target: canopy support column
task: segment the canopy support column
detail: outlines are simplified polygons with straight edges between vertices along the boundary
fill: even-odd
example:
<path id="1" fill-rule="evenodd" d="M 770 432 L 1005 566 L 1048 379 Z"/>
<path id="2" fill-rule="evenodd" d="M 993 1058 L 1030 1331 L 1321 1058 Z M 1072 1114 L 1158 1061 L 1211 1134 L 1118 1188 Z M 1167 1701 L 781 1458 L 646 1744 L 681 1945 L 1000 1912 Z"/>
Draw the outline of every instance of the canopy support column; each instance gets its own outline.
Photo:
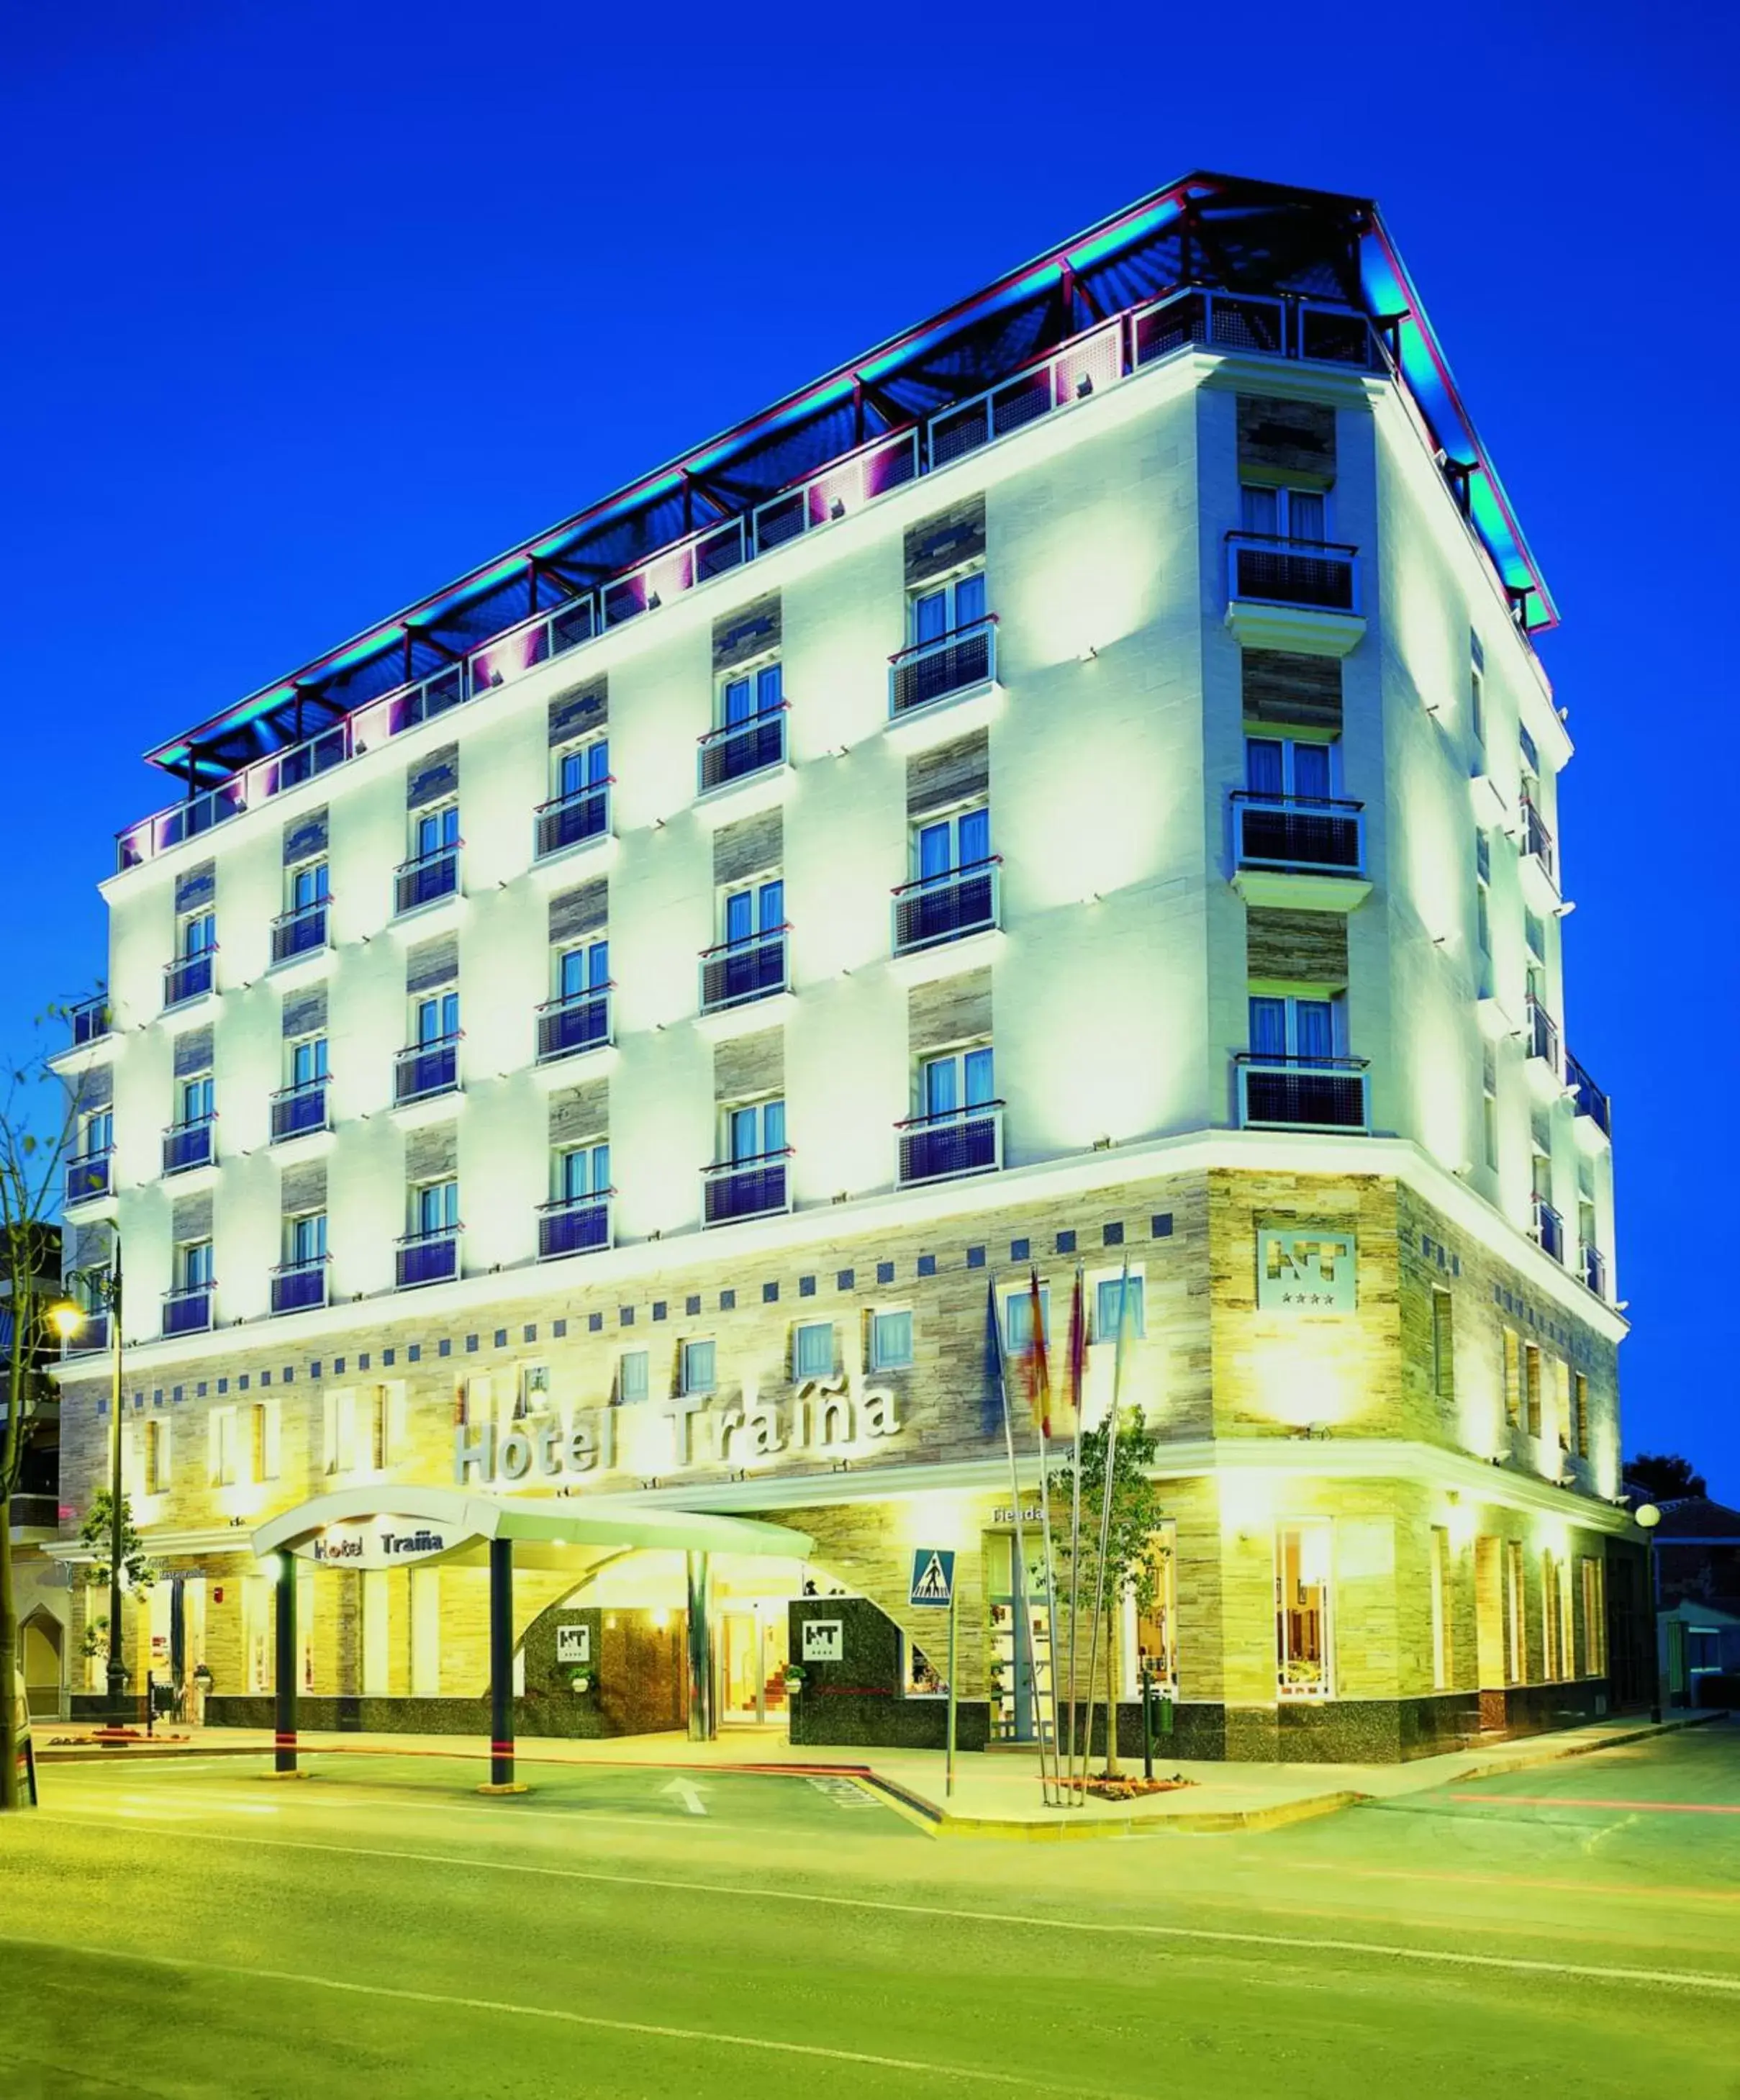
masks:
<path id="1" fill-rule="evenodd" d="M 513 1538 L 496 1536 L 489 1540 L 490 1605 L 491 1780 L 482 1791 L 491 1793 L 519 1793 L 526 1789 L 515 1780 L 515 1749 L 513 1722 Z"/>
<path id="2" fill-rule="evenodd" d="M 297 1621 L 298 1574 L 295 1556 L 287 1550 L 275 1555 L 276 1576 L 275 1598 L 275 1646 L 274 1771 L 278 1776 L 298 1776 L 297 1737 L 298 1678 Z"/>
<path id="3" fill-rule="evenodd" d="M 687 1590 L 688 1736 L 691 1740 L 707 1741 L 715 1738 L 711 1619 L 711 1574 L 710 1554 L 690 1549 L 686 1554 Z"/>

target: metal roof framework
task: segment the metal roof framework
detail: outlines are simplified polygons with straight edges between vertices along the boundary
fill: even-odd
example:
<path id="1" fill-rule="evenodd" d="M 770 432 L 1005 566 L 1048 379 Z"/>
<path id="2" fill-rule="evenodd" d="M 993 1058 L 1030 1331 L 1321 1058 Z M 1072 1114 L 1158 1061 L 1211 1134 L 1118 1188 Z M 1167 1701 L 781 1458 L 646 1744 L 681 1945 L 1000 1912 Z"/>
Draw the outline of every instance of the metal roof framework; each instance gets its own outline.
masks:
<path id="1" fill-rule="evenodd" d="M 1399 253 L 1371 200 L 1199 172 L 1152 195 L 760 413 L 491 561 L 147 754 L 195 792 L 331 726 L 368 703 L 440 671 L 505 630 L 593 590 L 707 526 L 739 517 L 844 456 L 980 394 L 1099 322 L 1189 287 L 1325 301 L 1363 311 L 1377 328 L 1419 410 L 1451 490 L 1483 543 L 1524 633 L 1556 624 L 1557 613 Z"/>

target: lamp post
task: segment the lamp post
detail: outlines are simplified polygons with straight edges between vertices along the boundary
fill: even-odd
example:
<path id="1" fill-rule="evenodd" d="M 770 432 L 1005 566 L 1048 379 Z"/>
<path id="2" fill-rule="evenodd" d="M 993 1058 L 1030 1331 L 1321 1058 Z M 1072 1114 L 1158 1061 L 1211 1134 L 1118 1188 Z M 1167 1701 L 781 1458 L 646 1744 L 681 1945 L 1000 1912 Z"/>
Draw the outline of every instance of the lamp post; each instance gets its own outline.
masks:
<path id="1" fill-rule="evenodd" d="M 122 1395 L 121 1252 L 118 1233 L 112 1240 L 112 1262 L 108 1268 L 85 1272 L 95 1286 L 109 1320 L 112 1363 L 111 1509 L 108 1657 L 106 1681 L 110 1727 L 123 1727 L 130 1717 L 125 1710 L 126 1670 L 123 1652 L 122 1618 L 122 1566 L 125 1547 L 121 1414 Z M 50 1318 L 64 1342 L 71 1340 L 86 1323 L 86 1310 L 68 1301 L 51 1308 Z"/>
<path id="2" fill-rule="evenodd" d="M 1645 1533 L 1650 1667 L 1651 1702 L 1650 1714 L 1652 1723 L 1659 1724 L 1663 1718 L 1662 1705 L 1661 1669 L 1655 1533 L 1661 1519 L 1661 1510 L 1653 1503 L 1645 1502 L 1633 1512 L 1633 1520 Z"/>

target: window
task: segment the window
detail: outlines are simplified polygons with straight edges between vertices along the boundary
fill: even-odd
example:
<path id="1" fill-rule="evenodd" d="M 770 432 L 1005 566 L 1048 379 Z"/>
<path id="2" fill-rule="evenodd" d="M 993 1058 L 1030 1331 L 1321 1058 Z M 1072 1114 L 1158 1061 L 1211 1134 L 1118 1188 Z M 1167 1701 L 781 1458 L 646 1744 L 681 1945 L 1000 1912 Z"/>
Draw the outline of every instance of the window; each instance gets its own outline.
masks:
<path id="1" fill-rule="evenodd" d="M 1514 1330 L 1506 1328 L 1502 1332 L 1504 1362 L 1505 1420 L 1513 1427 L 1520 1426 L 1522 1418 L 1522 1379 L 1520 1339 Z"/>
<path id="2" fill-rule="evenodd" d="M 792 1376 L 798 1380 L 830 1378 L 835 1368 L 835 1330 L 833 1322 L 806 1322 L 795 1325 L 793 1332 L 792 1354 Z"/>
<path id="3" fill-rule="evenodd" d="M 1505 1595 L 1505 1660 L 1507 1683 L 1519 1683 L 1526 1681 L 1526 1618 L 1523 1587 L 1524 1570 L 1522 1542 L 1511 1539 L 1504 1542 Z"/>
<path id="4" fill-rule="evenodd" d="M 419 813 L 413 819 L 413 858 L 421 860 L 450 850 L 460 845 L 458 804 L 451 802 L 438 808 Z"/>
<path id="5" fill-rule="evenodd" d="M 707 1395 L 716 1391 L 716 1344 L 712 1339 L 684 1342 L 681 1354 L 681 1389 L 685 1395 Z"/>
<path id="6" fill-rule="evenodd" d="M 183 959 L 192 959 L 210 953 L 216 946 L 214 913 L 209 909 L 187 915 L 179 924 L 179 950 Z"/>
<path id="7" fill-rule="evenodd" d="M 183 1243 L 177 1251 L 176 1264 L 179 1288 L 190 1291 L 210 1289 L 214 1280 L 213 1245 L 209 1239 Z"/>
<path id="8" fill-rule="evenodd" d="M 1573 1389 L 1569 1365 L 1557 1358 L 1554 1362 L 1555 1392 L 1555 1423 L 1558 1449 L 1568 1456 L 1573 1449 Z"/>
<path id="9" fill-rule="evenodd" d="M 1440 1400 L 1450 1401 L 1455 1398 L 1455 1379 L 1452 1299 L 1449 1290 L 1434 1286 L 1432 1294 L 1432 1371 L 1434 1395 Z"/>
<path id="10" fill-rule="evenodd" d="M 277 1427 L 275 1410 L 270 1402 L 254 1402 L 247 1411 L 250 1480 L 262 1484 L 275 1477 L 278 1471 Z"/>
<path id="11" fill-rule="evenodd" d="M 783 880 L 773 878 L 725 893 L 721 910 L 721 938 L 725 945 L 742 945 L 779 930 L 784 924 Z"/>
<path id="12" fill-rule="evenodd" d="M 1530 1436 L 1539 1438 L 1542 1433 L 1542 1370 L 1541 1352 L 1535 1344 L 1523 1344 L 1523 1386 L 1526 1414 L 1526 1427 Z"/>
<path id="13" fill-rule="evenodd" d="M 920 1114 L 936 1117 L 990 1105 L 995 1096 L 992 1046 L 987 1044 L 923 1059 L 919 1067 Z"/>
<path id="14" fill-rule="evenodd" d="M 608 739 L 599 738 L 557 753 L 555 763 L 555 787 L 557 799 L 567 799 L 605 784 L 609 778 Z"/>
<path id="15" fill-rule="evenodd" d="M 1560 1571 L 1556 1555 L 1549 1550 L 1542 1553 L 1543 1675 L 1549 1679 L 1562 1678 L 1570 1674 L 1562 1665 L 1565 1629 L 1562 1617 Z"/>
<path id="16" fill-rule="evenodd" d="M 913 838 L 914 877 L 924 881 L 940 881 L 951 874 L 981 865 L 991 857 L 989 807 L 983 805 L 918 827 Z"/>
<path id="17" fill-rule="evenodd" d="M 910 1310 L 872 1312 L 870 1321 L 870 1370 L 878 1372 L 911 1367 L 914 1359 L 913 1315 Z"/>
<path id="18" fill-rule="evenodd" d="M 1006 1352 L 1011 1357 L 1026 1352 L 1033 1345 L 1033 1296 L 1030 1285 L 1006 1292 L 1004 1304 L 1004 1329 Z M 1039 1293 L 1041 1327 L 1048 1348 L 1051 1340 L 1048 1286 L 1042 1283 Z"/>
<path id="19" fill-rule="evenodd" d="M 325 1469 L 329 1475 L 350 1471 L 355 1464 L 355 1393 L 348 1390 L 328 1390 L 323 1397 Z"/>
<path id="20" fill-rule="evenodd" d="M 650 1389 L 648 1352 L 641 1349 L 624 1352 L 619 1360 L 618 1379 L 618 1404 L 625 1405 L 642 1403 L 648 1400 Z"/>
<path id="21" fill-rule="evenodd" d="M 1264 536 L 1321 543 L 1327 538 L 1327 498 L 1322 492 L 1287 487 L 1271 487 L 1243 483 L 1240 492 L 1242 528 L 1247 532 Z"/>
<path id="22" fill-rule="evenodd" d="M 556 996 L 566 1002 L 606 989 L 609 982 L 608 941 L 601 939 L 579 944 L 560 951 L 556 959 Z"/>
<path id="23" fill-rule="evenodd" d="M 1579 1563 L 1582 1606 L 1584 1674 L 1592 1676 L 1604 1675 L 1606 1669 L 1606 1642 L 1603 1561 L 1596 1557 L 1584 1556 Z"/>
<path id="24" fill-rule="evenodd" d="M 1344 1039 L 1341 1003 L 1337 999 L 1273 995 L 1252 995 L 1249 1001 L 1250 1051 L 1257 1059 L 1294 1057 L 1306 1061 L 1326 1061 L 1338 1055 L 1337 1045 Z"/>
<path id="25" fill-rule="evenodd" d="M 1451 1550 L 1448 1530 L 1434 1525 L 1430 1534 L 1430 1564 L 1434 1687 L 1437 1690 L 1447 1689 L 1451 1683 L 1451 1609 L 1450 1591 Z"/>
<path id="26" fill-rule="evenodd" d="M 1332 743 L 1266 738 L 1246 737 L 1246 788 L 1252 794 L 1271 797 L 1290 796 L 1320 801 L 1331 799 L 1336 792 L 1340 746 Z"/>
<path id="27" fill-rule="evenodd" d="M 758 666 L 736 670 L 720 680 L 717 696 L 717 726 L 729 728 L 746 724 L 758 716 L 776 711 L 782 703 L 782 670 L 777 660 Z"/>
<path id="28" fill-rule="evenodd" d="M 289 1085 L 297 1089 L 310 1088 L 322 1083 L 329 1077 L 328 1061 L 328 1038 L 324 1035 L 305 1037 L 290 1045 L 289 1064 Z"/>
<path id="29" fill-rule="evenodd" d="M 458 1225 L 457 1180 L 449 1179 L 419 1185 L 412 1191 L 412 1231 L 417 1235 L 436 1235 L 456 1231 Z"/>
<path id="30" fill-rule="evenodd" d="M 610 1145 L 597 1142 L 559 1148 L 553 1156 L 553 1197 L 559 1202 L 590 1202 L 606 1196 L 610 1191 Z"/>
<path id="31" fill-rule="evenodd" d="M 1470 666 L 1470 724 L 1475 743 L 1483 745 L 1486 739 L 1486 712 L 1482 668 L 1477 664 Z"/>
<path id="32" fill-rule="evenodd" d="M 1121 1275 L 1098 1280 L 1095 1286 L 1093 1335 L 1095 1341 L 1116 1343 L 1119 1335 L 1125 1280 Z M 1132 1273 L 1127 1279 L 1130 1338 L 1138 1340 L 1145 1338 L 1145 1293 L 1143 1276 Z"/>
<path id="33" fill-rule="evenodd" d="M 145 1422 L 142 1462 L 142 1493 L 153 1495 L 165 1491 L 169 1483 L 169 1458 L 170 1425 L 166 1421 L 154 1418 Z"/>
<path id="34" fill-rule="evenodd" d="M 183 1081 L 179 1088 L 178 1101 L 179 1107 L 178 1121 L 184 1125 L 195 1125 L 210 1121 L 214 1113 L 214 1085 L 212 1075 L 208 1073 Z"/>
<path id="35" fill-rule="evenodd" d="M 986 580 L 983 570 L 972 570 L 913 593 L 910 603 L 911 642 L 916 646 L 939 641 L 949 633 L 976 624 L 985 619 L 987 608 Z"/>
<path id="36" fill-rule="evenodd" d="M 1588 1386 L 1587 1377 L 1579 1372 L 1573 1374 L 1572 1400 L 1575 1453 L 1579 1458 L 1587 1459 L 1589 1455 L 1589 1423 Z"/>
<path id="37" fill-rule="evenodd" d="M 329 864 L 324 859 L 306 862 L 288 871 L 286 883 L 287 908 L 293 913 L 311 909 L 329 901 Z"/>
<path id="38" fill-rule="evenodd" d="M 452 990 L 416 999 L 412 1006 L 412 1039 L 416 1045 L 432 1045 L 458 1035 L 460 1026 L 460 1002 L 457 990 Z"/>
<path id="39" fill-rule="evenodd" d="M 306 1268 L 319 1264 L 326 1259 L 328 1250 L 327 1236 L 328 1224 L 327 1214 L 323 1211 L 297 1214 L 286 1219 L 284 1231 L 284 1258 L 288 1266 Z"/>
<path id="40" fill-rule="evenodd" d="M 1476 934 L 1478 950 L 1482 955 L 1490 955 L 1491 950 L 1490 898 L 1488 886 L 1484 880 L 1476 880 Z"/>
<path id="41" fill-rule="evenodd" d="M 1524 779 L 1525 789 L 1538 786 L 1540 766 L 1537 747 L 1531 733 L 1524 727 L 1519 726 L 1519 763 Z"/>
<path id="42" fill-rule="evenodd" d="M 235 1406 L 214 1408 L 209 1418 L 210 1451 L 210 1481 L 215 1486 L 235 1485 L 238 1477 L 239 1433 Z"/>
<path id="43" fill-rule="evenodd" d="M 1538 962 L 1544 964 L 1546 957 L 1546 935 L 1544 922 L 1538 915 L 1525 908 L 1525 930 L 1527 946 L 1531 954 Z M 1531 987 L 1537 999 L 1544 996 L 1545 987 L 1544 982 Z"/>
<path id="44" fill-rule="evenodd" d="M 1276 1533 L 1277 1664 L 1279 1695 L 1284 1698 L 1327 1697 L 1330 1687 L 1331 1533 L 1328 1522 L 1319 1520 L 1280 1527 Z"/>
<path id="45" fill-rule="evenodd" d="M 534 1415 L 551 1411 L 550 1369 L 547 1363 L 535 1362 L 520 1365 L 518 1370 L 513 1410 L 515 1419 L 524 1419 Z"/>
<path id="46" fill-rule="evenodd" d="M 744 1163 L 786 1150 L 785 1105 L 782 1099 L 772 1099 L 727 1109 L 725 1117 L 725 1139 L 727 1162 L 734 1164 Z"/>

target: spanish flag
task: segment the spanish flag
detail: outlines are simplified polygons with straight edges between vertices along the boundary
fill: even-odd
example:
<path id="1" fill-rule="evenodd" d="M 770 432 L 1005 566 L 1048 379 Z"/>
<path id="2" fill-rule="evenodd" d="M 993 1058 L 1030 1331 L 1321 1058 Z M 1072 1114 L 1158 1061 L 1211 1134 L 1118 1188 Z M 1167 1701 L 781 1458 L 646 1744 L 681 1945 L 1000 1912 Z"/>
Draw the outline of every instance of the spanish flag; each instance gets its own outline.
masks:
<path id="1" fill-rule="evenodd" d="M 1028 1357 L 1030 1399 L 1033 1420 L 1042 1437 L 1049 1440 L 1051 1434 L 1051 1401 L 1044 1317 L 1045 1304 L 1036 1268 L 1030 1271 L 1030 1339 Z"/>

